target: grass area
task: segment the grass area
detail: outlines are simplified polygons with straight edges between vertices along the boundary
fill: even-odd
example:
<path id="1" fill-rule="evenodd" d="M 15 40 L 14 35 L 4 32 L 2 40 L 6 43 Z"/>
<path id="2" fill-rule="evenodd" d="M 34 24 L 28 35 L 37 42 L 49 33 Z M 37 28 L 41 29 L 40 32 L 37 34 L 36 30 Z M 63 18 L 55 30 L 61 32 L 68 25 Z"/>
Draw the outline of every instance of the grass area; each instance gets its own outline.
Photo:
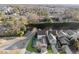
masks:
<path id="1" fill-rule="evenodd" d="M 52 50 L 50 46 L 48 49 L 48 54 L 52 54 Z"/>
<path id="2" fill-rule="evenodd" d="M 31 52 L 37 52 L 37 49 L 33 48 L 32 45 L 32 39 L 34 38 L 32 38 L 29 43 L 26 49 Z"/>

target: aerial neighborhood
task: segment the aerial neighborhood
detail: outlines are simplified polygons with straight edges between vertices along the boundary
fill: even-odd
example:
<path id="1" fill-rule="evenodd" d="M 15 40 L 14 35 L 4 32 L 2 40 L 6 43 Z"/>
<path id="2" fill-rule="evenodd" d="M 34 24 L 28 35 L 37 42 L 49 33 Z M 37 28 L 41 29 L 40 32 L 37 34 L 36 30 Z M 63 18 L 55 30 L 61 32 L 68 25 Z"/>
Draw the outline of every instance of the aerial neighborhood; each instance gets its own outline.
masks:
<path id="1" fill-rule="evenodd" d="M 17 4 L 6 5 L 2 4 L 1 6 L 0 4 L 0 54 L 79 54 L 79 4 L 78 6 L 76 5 L 54 5 L 50 4 L 46 5 L 38 4 L 37 5 L 27 4 L 22 5 L 22 4 L 17 5 Z"/>

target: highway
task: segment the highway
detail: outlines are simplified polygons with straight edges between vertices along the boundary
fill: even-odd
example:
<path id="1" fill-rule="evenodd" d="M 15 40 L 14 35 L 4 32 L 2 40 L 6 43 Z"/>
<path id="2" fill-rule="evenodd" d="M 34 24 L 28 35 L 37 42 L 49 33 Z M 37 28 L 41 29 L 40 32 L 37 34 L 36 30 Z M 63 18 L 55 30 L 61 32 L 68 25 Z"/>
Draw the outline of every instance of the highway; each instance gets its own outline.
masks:
<path id="1" fill-rule="evenodd" d="M 14 39 L 13 41 L 10 42 L 10 43 L 2 47 L 0 47 L 0 49 L 4 50 L 23 49 L 24 48 L 26 49 L 30 40 L 31 40 L 31 38 L 35 35 L 36 32 L 34 28 L 31 32 L 27 32 L 26 37 L 19 37 L 19 38 Z M 22 39 L 22 40 L 19 40 L 19 39 Z M 29 34 L 28 33 L 29 33 Z M 28 35 L 27 35 L 28 34 Z"/>

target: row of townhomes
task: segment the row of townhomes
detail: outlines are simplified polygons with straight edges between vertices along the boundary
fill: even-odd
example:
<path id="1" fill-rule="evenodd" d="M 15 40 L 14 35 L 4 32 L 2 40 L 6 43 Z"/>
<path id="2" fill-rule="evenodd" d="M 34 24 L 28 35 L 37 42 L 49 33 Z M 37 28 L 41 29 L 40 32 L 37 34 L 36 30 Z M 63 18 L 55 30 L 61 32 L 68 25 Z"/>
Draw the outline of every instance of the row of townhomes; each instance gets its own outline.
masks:
<path id="1" fill-rule="evenodd" d="M 21 5 L 10 5 L 6 4 L 8 5 L 0 5 L 0 54 L 78 54 L 79 52 L 79 22 L 78 24 L 79 20 L 79 6 L 75 6 L 74 4 L 74 6 L 62 5 L 44 5 L 40 4 L 36 5 L 27 4 Z"/>

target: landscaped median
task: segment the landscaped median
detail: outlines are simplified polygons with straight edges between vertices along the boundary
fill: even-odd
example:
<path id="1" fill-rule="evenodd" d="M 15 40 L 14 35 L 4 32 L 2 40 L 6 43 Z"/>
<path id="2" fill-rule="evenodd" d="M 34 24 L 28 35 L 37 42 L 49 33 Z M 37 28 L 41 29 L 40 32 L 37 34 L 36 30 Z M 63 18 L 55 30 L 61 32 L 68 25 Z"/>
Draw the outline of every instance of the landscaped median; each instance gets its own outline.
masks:
<path id="1" fill-rule="evenodd" d="M 32 43 L 33 41 L 32 40 L 36 38 L 34 37 L 32 37 L 26 49 L 27 50 L 31 52 L 37 52 L 37 49 L 35 48 L 33 48 Z"/>

